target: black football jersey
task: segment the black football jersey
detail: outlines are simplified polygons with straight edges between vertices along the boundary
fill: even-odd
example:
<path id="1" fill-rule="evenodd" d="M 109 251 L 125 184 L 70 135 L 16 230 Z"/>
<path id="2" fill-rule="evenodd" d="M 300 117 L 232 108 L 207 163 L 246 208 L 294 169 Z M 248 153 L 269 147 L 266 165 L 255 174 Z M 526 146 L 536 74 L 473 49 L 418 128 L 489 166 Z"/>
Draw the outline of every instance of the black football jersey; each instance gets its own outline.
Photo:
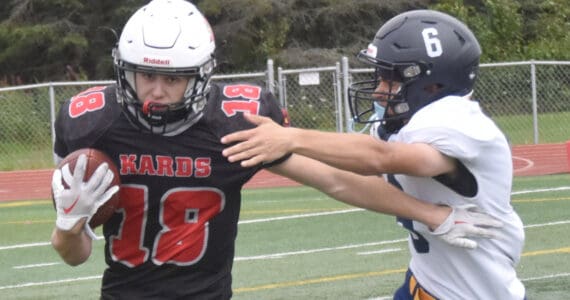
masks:
<path id="1" fill-rule="evenodd" d="M 167 136 L 152 134 L 140 130 L 130 123 L 116 100 L 116 86 L 96 87 L 85 91 L 65 102 L 56 121 L 56 140 L 54 152 L 62 158 L 76 149 L 89 147 L 101 150 L 110 156 L 119 168 L 121 176 L 120 207 L 109 221 L 104 225 L 106 269 L 103 278 L 101 299 L 227 299 L 231 297 L 231 273 L 241 198 L 241 187 L 263 166 L 244 168 L 237 163 L 230 163 L 220 152 L 227 146 L 220 143 L 220 138 L 228 133 L 254 126 L 243 119 L 242 111 L 271 117 L 280 124 L 283 120 L 282 113 L 274 96 L 261 87 L 250 84 L 225 84 L 213 83 L 203 117 L 189 129 L 176 136 Z"/>

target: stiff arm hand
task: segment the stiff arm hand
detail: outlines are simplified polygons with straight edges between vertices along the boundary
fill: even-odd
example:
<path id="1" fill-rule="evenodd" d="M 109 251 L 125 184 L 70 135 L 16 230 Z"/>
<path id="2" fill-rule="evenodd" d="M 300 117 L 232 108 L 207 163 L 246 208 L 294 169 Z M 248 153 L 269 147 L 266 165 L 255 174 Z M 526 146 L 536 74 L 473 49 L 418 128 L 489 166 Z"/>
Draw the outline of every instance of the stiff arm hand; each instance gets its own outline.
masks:
<path id="1" fill-rule="evenodd" d="M 83 153 L 77 160 L 73 174 L 71 173 L 69 164 L 65 164 L 61 169 L 56 169 L 53 174 L 52 179 L 52 190 L 57 212 L 56 226 L 61 230 L 68 231 L 72 229 L 77 222 L 84 218 L 87 218 L 85 229 L 88 235 L 93 238 L 96 237 L 88 223 L 91 217 L 97 212 L 98 208 L 111 198 L 119 189 L 119 186 L 110 187 L 114 176 L 113 172 L 109 168 L 108 164 L 105 163 L 99 166 L 86 183 L 84 180 L 87 163 L 87 158 Z M 69 187 L 65 189 L 64 182 Z"/>
<path id="2" fill-rule="evenodd" d="M 478 245 L 474 238 L 496 238 L 497 236 L 495 229 L 502 227 L 503 223 L 495 218 L 483 212 L 479 211 L 475 205 L 470 204 L 455 207 L 445 221 L 432 231 L 428 233 L 437 237 L 447 243 L 454 246 L 471 249 L 475 249 Z"/>
<path id="3" fill-rule="evenodd" d="M 271 118 L 250 114 L 244 114 L 244 118 L 258 127 L 252 129 L 240 131 L 226 135 L 222 138 L 221 142 L 225 144 L 238 143 L 223 150 L 222 154 L 227 157 L 230 162 L 234 162 L 239 161 L 243 167 L 249 167 L 264 163 L 270 162 L 282 157 L 290 152 L 292 139 L 286 135 L 293 129 L 283 127 L 276 123 Z"/>

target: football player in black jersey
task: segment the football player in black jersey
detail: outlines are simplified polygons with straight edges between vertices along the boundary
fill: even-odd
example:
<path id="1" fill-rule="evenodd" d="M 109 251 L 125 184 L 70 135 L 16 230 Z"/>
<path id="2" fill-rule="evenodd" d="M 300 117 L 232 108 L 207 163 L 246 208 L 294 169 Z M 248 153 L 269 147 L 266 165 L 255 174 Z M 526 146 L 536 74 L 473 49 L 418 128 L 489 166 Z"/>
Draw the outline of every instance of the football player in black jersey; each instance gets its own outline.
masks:
<path id="1" fill-rule="evenodd" d="M 268 117 L 281 124 L 283 116 L 274 96 L 260 86 L 247 83 L 211 83 L 210 79 L 215 66 L 214 53 L 215 47 L 214 36 L 206 19 L 191 3 L 181 0 L 154 0 L 133 14 L 122 31 L 117 48 L 113 52 L 117 84 L 107 86 L 93 87 L 66 101 L 60 110 L 56 123 L 55 155 L 60 159 L 77 149 L 89 147 L 101 150 L 113 159 L 120 171 L 120 207 L 103 227 L 106 267 L 102 280 L 101 299 L 228 299 L 232 297 L 231 276 L 243 184 L 263 168 L 314 187 L 341 201 L 385 213 L 401 215 L 425 223 L 442 235 L 453 236 L 455 215 L 451 208 L 428 204 L 408 196 L 374 176 L 366 177 L 339 170 L 302 156 L 286 155 L 269 163 L 246 168 L 237 163 L 230 163 L 222 154 L 221 136 L 253 127 L 243 116 L 243 112 Z M 67 264 L 76 265 L 85 262 L 91 254 L 93 234 L 87 223 L 99 204 L 108 199 L 117 188 L 108 189 L 113 175 L 104 164 L 88 182 L 83 183 L 84 163 L 78 163 L 73 176 L 68 172 L 55 171 L 52 184 L 58 213 L 52 237 L 53 247 Z M 381 195 L 390 195 L 390 201 L 384 201 Z M 67 188 L 61 184 L 61 178 L 69 184 Z"/>

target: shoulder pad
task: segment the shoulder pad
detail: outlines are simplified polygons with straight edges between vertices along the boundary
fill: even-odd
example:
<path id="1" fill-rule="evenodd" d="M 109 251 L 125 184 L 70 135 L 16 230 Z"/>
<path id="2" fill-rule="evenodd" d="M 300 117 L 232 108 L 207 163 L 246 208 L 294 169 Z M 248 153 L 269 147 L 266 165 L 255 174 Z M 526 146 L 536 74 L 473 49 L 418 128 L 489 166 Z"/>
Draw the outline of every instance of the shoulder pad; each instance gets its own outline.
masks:
<path id="1" fill-rule="evenodd" d="M 115 84 L 108 86 L 100 86 L 90 88 L 80 93 L 68 100 L 61 106 L 55 126 L 56 134 L 57 139 L 65 144 L 65 148 L 70 152 L 78 149 L 92 146 L 102 134 L 108 130 L 121 113 L 121 108 L 117 100 Z"/>
<path id="2" fill-rule="evenodd" d="M 283 115 L 278 102 L 274 95 L 264 88 L 258 85 L 250 83 L 213 83 L 211 87 L 206 110 L 206 119 L 210 122 L 214 122 L 220 130 L 216 130 L 221 136 L 236 131 L 254 127 L 242 117 L 244 112 L 270 117 L 278 123 L 283 125 Z"/>

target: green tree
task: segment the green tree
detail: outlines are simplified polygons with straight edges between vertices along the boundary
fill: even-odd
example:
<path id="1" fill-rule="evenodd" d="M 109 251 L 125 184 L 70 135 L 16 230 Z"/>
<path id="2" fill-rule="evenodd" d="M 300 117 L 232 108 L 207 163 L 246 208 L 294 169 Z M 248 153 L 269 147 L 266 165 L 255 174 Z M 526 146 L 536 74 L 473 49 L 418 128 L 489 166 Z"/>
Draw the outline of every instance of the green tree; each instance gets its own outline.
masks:
<path id="1" fill-rule="evenodd" d="M 446 12 L 465 22 L 472 30 L 477 37 L 483 51 L 481 59 L 482 62 L 491 62 L 517 60 L 524 59 L 524 54 L 523 35 L 524 31 L 519 2 L 514 0 L 492 0 L 470 1 L 471 2 L 460 0 L 443 0 L 430 7 L 430 8 Z"/>
<path id="2" fill-rule="evenodd" d="M 459 18 L 472 28 L 479 40 L 483 49 L 482 62 L 529 60 L 570 60 L 570 34 L 570 8 L 567 0 L 453 0 L 440 0 L 430 8 L 447 12 Z"/>
<path id="3" fill-rule="evenodd" d="M 108 78 L 112 77 L 111 50 L 116 41 L 111 29 L 116 30 L 121 27 L 132 12 L 147 1 L 143 0 L 114 1 L 110 0 L 13 0 L 2 4 L 3 8 L 0 21 L 0 80 L 0 84 L 15 84 L 67 80 L 82 80 L 90 78 Z"/>
<path id="4" fill-rule="evenodd" d="M 217 54 L 220 72 L 232 72 L 240 70 L 258 70 L 264 68 L 266 58 L 275 56 L 285 45 L 290 26 L 288 5 L 290 1 L 274 0 L 210 0 L 206 1 L 198 1 L 197 4 L 207 17 L 215 32 L 218 49 Z"/>
<path id="5" fill-rule="evenodd" d="M 466 23 L 475 32 L 483 48 L 482 62 L 529 60 L 570 60 L 570 7 L 567 0 L 409 0 L 389 1 L 367 0 L 350 1 L 336 0 L 195 0 L 195 4 L 202 10 L 212 26 L 216 36 L 219 71 L 225 73 L 263 70 L 268 57 L 274 59 L 277 66 L 288 68 L 331 65 L 339 61 L 341 56 L 347 56 L 355 65 L 354 54 L 368 43 L 380 26 L 391 17 L 405 10 L 431 8 L 450 13 Z M 150 0 L 0 0 L 0 85 L 66 80 L 109 79 L 113 77 L 111 51 L 123 26 L 131 14 Z"/>
<path id="6" fill-rule="evenodd" d="M 525 32 L 527 33 L 526 55 L 527 59 L 562 60 L 570 60 L 570 33 L 570 7 L 567 0 L 554 0 L 544 1 L 524 0 L 521 4 L 523 14 L 528 21 Z"/>

